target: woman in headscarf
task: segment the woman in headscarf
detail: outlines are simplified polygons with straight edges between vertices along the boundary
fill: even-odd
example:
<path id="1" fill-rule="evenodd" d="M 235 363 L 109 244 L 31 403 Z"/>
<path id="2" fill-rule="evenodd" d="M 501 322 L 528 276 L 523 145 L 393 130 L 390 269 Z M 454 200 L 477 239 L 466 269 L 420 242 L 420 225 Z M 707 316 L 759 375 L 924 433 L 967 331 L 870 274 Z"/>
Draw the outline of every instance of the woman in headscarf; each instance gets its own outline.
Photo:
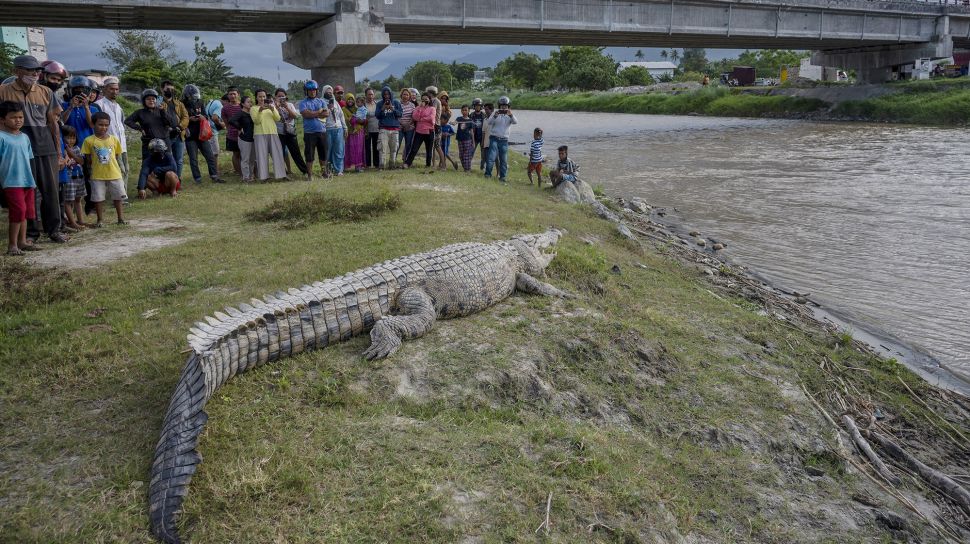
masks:
<path id="1" fill-rule="evenodd" d="M 334 94 L 333 88 L 329 85 L 324 85 L 322 89 L 323 97 L 328 113 L 325 122 L 328 141 L 328 161 L 333 169 L 336 176 L 343 176 L 345 157 L 346 131 L 347 123 L 342 110 Z"/>
<path id="2" fill-rule="evenodd" d="M 356 99 L 352 93 L 345 93 L 345 105 L 343 109 L 345 119 L 349 119 L 345 157 L 345 169 L 353 168 L 357 172 L 361 172 L 365 166 L 364 153 L 364 140 L 366 128 L 367 109 L 364 105 L 363 97 Z"/>

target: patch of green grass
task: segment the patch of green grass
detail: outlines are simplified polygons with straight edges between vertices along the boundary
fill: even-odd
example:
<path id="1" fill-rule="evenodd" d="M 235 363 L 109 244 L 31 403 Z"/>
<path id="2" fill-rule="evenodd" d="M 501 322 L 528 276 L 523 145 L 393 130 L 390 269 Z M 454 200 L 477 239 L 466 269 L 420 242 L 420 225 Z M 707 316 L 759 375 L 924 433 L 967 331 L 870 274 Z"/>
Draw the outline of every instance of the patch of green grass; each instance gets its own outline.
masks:
<path id="1" fill-rule="evenodd" d="M 970 125 L 970 88 L 953 85 L 937 85 L 933 86 L 913 85 L 904 92 L 863 100 L 842 102 L 833 109 L 833 115 L 866 119 L 866 120 L 939 125 Z"/>
<path id="2" fill-rule="evenodd" d="M 278 222 L 289 228 L 305 227 L 310 224 L 323 221 L 340 222 L 358 222 L 374 218 L 399 208 L 401 204 L 401 196 L 383 188 L 369 199 L 365 193 L 363 200 L 353 200 L 313 191 L 277 200 L 262 208 L 246 213 L 247 219 L 254 222 Z"/>

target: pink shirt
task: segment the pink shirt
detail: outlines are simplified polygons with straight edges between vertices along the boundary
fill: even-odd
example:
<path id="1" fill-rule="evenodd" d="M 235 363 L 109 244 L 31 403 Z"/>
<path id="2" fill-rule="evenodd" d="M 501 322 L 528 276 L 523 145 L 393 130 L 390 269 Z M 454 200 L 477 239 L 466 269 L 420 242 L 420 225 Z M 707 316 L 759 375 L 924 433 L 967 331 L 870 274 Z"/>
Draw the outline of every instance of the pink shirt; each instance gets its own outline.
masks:
<path id="1" fill-rule="evenodd" d="M 419 134 L 431 134 L 434 130 L 434 123 L 436 115 L 436 109 L 431 106 L 419 106 L 413 111 L 412 118 L 416 126 L 416 132 Z"/>

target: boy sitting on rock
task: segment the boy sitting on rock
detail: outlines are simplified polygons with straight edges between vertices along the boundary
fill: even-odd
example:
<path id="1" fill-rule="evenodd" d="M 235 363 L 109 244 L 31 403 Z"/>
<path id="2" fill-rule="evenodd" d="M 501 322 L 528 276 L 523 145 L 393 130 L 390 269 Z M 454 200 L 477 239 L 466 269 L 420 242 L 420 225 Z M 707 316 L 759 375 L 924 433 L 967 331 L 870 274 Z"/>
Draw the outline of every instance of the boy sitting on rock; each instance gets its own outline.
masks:
<path id="1" fill-rule="evenodd" d="M 579 166 L 575 162 L 568 158 L 568 146 L 564 145 L 558 148 L 558 153 L 559 159 L 555 168 L 550 171 L 550 180 L 554 188 L 564 181 L 576 182 L 579 170 Z"/>

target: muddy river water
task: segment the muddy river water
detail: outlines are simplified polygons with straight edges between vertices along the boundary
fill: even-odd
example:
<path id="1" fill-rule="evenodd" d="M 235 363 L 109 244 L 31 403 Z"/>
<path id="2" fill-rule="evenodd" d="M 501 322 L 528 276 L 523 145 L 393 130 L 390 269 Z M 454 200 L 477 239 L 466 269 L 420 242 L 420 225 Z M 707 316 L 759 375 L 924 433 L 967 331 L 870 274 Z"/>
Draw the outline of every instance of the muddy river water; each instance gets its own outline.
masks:
<path id="1" fill-rule="evenodd" d="M 614 195 L 643 197 L 650 205 L 666 207 L 684 224 L 727 243 L 729 258 L 749 267 L 777 286 L 810 294 L 812 299 L 848 320 L 850 328 L 895 338 L 931 356 L 919 363 L 930 381 L 945 382 L 968 380 L 957 388 L 970 386 L 970 155 L 965 130 L 892 125 L 673 116 L 517 111 L 519 123 L 512 132 L 512 142 L 529 142 L 534 126 L 545 130 L 545 153 L 553 165 L 557 145 L 570 145 L 570 156 L 580 164 L 584 179 Z"/>

